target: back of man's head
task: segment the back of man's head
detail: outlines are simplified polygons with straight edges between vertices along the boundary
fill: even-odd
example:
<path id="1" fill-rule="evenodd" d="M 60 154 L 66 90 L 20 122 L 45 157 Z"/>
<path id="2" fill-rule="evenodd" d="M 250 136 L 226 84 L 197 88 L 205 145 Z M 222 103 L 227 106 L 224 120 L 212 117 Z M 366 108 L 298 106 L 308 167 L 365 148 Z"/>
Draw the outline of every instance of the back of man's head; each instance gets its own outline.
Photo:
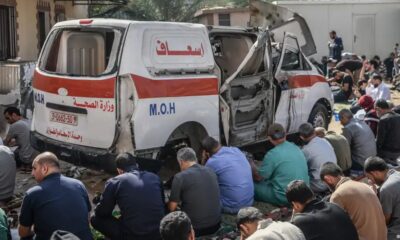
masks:
<path id="1" fill-rule="evenodd" d="M 314 127 L 309 123 L 304 123 L 300 125 L 299 130 L 300 137 L 307 139 L 313 136 L 315 132 Z"/>
<path id="2" fill-rule="evenodd" d="M 376 54 L 373 58 L 374 60 L 379 61 L 380 61 L 380 57 L 377 55 Z"/>
<path id="3" fill-rule="evenodd" d="M 288 184 L 286 191 L 286 197 L 289 203 L 292 202 L 297 202 L 302 204 L 306 204 L 308 201 L 313 199 L 314 195 L 313 191 L 309 188 L 305 182 L 301 180 L 294 180 Z"/>
<path id="4" fill-rule="evenodd" d="M 220 144 L 218 141 L 213 138 L 209 136 L 202 140 L 201 145 L 202 149 L 206 151 L 206 152 L 210 154 L 214 154 L 217 150 L 219 148 Z"/>
<path id="5" fill-rule="evenodd" d="M 254 207 L 247 207 L 240 209 L 237 215 L 236 220 L 237 226 L 238 226 L 245 223 L 252 223 L 257 221 L 257 222 L 263 219 L 263 215 L 260 210 Z"/>
<path id="6" fill-rule="evenodd" d="M 315 131 L 315 133 L 317 136 L 322 138 L 325 137 L 327 131 L 326 130 L 324 127 L 316 127 L 314 131 Z"/>
<path id="7" fill-rule="evenodd" d="M 56 169 L 60 169 L 60 164 L 58 159 L 56 155 L 50 152 L 43 152 L 36 157 L 34 161 L 40 165 L 46 165 L 50 167 L 52 167 Z"/>
<path id="8" fill-rule="evenodd" d="M 375 68 L 373 69 L 376 70 L 379 68 L 379 63 L 375 60 L 373 59 L 369 61 L 370 65 L 371 65 Z"/>
<path id="9" fill-rule="evenodd" d="M 371 172 L 376 171 L 383 172 L 388 170 L 389 168 L 386 163 L 382 158 L 375 156 L 374 157 L 370 157 L 365 161 L 364 166 L 364 171 L 368 173 Z"/>
<path id="10" fill-rule="evenodd" d="M 127 152 L 126 152 L 118 155 L 115 160 L 116 166 L 119 169 L 126 171 L 133 167 L 138 167 L 136 160 L 133 155 Z"/>
<path id="11" fill-rule="evenodd" d="M 187 214 L 181 211 L 177 211 L 170 213 L 164 217 L 161 221 L 160 226 L 160 233 L 163 240 L 189 240 L 192 234 L 192 226 L 191 221 L 187 215 Z"/>
<path id="12" fill-rule="evenodd" d="M 271 125 L 268 127 L 267 133 L 267 136 L 271 138 L 273 140 L 280 140 L 285 139 L 286 136 L 286 132 L 284 128 L 281 124 L 277 123 L 275 123 Z"/>
<path id="13" fill-rule="evenodd" d="M 382 76 L 378 74 L 373 74 L 372 79 L 377 80 L 379 80 L 381 83 L 383 81 Z"/>
<path id="14" fill-rule="evenodd" d="M 377 101 L 376 99 L 375 105 L 374 103 L 375 108 L 379 108 L 385 110 L 389 110 L 391 109 L 389 103 L 384 99 L 378 99 Z"/>
<path id="15" fill-rule="evenodd" d="M 197 157 L 195 152 L 192 148 L 186 147 L 185 148 L 181 148 L 177 153 L 177 157 L 178 161 L 193 162 L 197 162 Z"/>
<path id="16" fill-rule="evenodd" d="M 326 162 L 321 166 L 320 173 L 320 179 L 324 179 L 325 176 L 328 176 L 339 177 L 343 176 L 343 172 L 341 168 L 336 164 L 331 162 Z"/>
<path id="17" fill-rule="evenodd" d="M 342 118 L 351 119 L 353 118 L 353 113 L 348 109 L 343 109 L 341 110 L 340 110 L 338 114 L 339 114 L 339 118 L 342 119 Z"/>
<path id="18" fill-rule="evenodd" d="M 9 107 L 4 110 L 4 114 L 6 114 L 6 113 L 10 115 L 15 114 L 18 116 L 21 116 L 20 110 L 18 108 L 14 107 Z"/>
<path id="19" fill-rule="evenodd" d="M 335 70 L 332 72 L 332 76 L 335 77 L 341 77 L 342 72 L 339 70 Z"/>

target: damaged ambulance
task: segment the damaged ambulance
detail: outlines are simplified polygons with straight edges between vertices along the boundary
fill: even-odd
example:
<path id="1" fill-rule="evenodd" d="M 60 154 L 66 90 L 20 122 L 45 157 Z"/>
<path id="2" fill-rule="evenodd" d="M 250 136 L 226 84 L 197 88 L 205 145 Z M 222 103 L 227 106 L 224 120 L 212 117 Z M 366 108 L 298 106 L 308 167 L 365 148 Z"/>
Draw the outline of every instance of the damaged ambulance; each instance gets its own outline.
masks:
<path id="1" fill-rule="evenodd" d="M 316 53 L 316 48 L 308 26 L 302 17 L 283 8 L 259 1 L 251 1 L 251 24 L 258 28 L 216 27 L 187 23 L 149 22 L 105 19 L 92 19 L 65 21 L 55 25 L 48 36 L 39 58 L 33 81 L 35 107 L 33 116 L 31 140 L 36 149 L 53 151 L 62 159 L 76 164 L 114 170 L 114 158 L 119 153 L 129 151 L 141 160 L 160 159 L 162 153 L 182 144 L 189 145 L 198 151 L 200 139 L 208 135 L 220 140 L 227 145 L 242 147 L 265 141 L 267 127 L 275 121 L 284 125 L 289 133 L 295 133 L 301 123 L 309 122 L 316 126 L 327 127 L 332 115 L 333 105 L 332 93 L 325 79 L 306 57 Z"/>

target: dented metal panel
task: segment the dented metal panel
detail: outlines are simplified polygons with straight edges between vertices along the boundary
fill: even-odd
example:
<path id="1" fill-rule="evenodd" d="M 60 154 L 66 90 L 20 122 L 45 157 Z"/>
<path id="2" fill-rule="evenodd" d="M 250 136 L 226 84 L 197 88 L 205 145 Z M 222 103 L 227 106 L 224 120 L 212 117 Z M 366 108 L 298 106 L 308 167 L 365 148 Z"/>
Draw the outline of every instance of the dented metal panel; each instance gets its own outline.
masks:
<path id="1" fill-rule="evenodd" d="M 283 39 L 285 32 L 290 32 L 296 35 L 299 40 L 299 43 L 302 51 L 307 57 L 316 53 L 316 46 L 310 30 L 304 18 L 298 14 L 284 7 L 278 6 L 277 5 L 256 0 L 258 1 L 250 1 L 250 26 L 255 27 L 262 27 L 262 29 L 267 28 L 270 32 L 272 38 L 274 38 L 275 42 L 283 42 Z"/>

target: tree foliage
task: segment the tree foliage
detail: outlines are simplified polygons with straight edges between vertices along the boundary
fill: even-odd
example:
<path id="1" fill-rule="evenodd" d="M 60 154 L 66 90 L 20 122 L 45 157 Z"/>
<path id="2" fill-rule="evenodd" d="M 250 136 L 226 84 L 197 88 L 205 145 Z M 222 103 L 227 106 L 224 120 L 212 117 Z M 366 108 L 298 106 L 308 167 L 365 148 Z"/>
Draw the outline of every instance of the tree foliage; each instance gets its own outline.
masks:
<path id="1" fill-rule="evenodd" d="M 95 6 L 90 9 L 91 17 L 109 17 L 125 19 L 156 21 L 168 21 L 187 22 L 192 20 L 194 15 L 197 10 L 208 7 L 223 6 L 242 7 L 248 5 L 248 0 L 129 0 L 125 6 Z"/>

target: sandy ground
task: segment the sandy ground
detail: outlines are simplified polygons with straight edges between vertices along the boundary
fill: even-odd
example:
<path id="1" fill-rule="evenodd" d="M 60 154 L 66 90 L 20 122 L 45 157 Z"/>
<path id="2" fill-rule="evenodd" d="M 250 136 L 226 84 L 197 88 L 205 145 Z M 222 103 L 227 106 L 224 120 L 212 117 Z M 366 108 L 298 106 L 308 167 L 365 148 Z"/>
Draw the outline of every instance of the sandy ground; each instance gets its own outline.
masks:
<path id="1" fill-rule="evenodd" d="M 329 126 L 329 130 L 334 131 L 340 134 L 342 131 L 342 127 L 338 121 L 335 121 L 334 116 Z M 391 100 L 394 104 L 395 106 L 400 105 L 400 92 L 396 90 L 391 90 Z M 335 104 L 334 108 L 335 112 L 339 112 L 341 109 L 350 107 L 350 103 L 348 104 Z M 386 84 L 390 87 L 392 86 L 390 84 Z"/>

